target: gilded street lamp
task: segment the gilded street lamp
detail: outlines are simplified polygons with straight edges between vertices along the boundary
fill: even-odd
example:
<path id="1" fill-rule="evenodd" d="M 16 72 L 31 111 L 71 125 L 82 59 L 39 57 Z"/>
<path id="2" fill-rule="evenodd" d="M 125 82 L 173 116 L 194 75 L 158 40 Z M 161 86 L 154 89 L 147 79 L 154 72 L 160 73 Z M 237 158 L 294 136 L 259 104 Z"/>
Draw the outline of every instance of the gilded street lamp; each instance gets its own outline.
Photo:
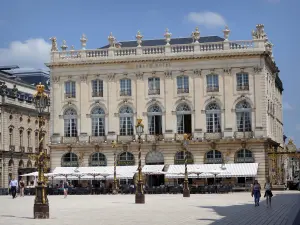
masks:
<path id="1" fill-rule="evenodd" d="M 117 178 L 116 175 L 116 159 L 117 161 L 116 153 L 116 149 L 114 152 L 114 175 L 113 186 L 112 193 L 114 194 L 118 194 Z M 112 146 L 114 149 L 118 146 L 117 145 L 115 141 L 112 142 Z"/>
<path id="2" fill-rule="evenodd" d="M 36 86 L 37 93 L 34 95 L 33 100 L 35 106 L 38 112 L 39 132 L 39 151 L 36 157 L 38 170 L 38 179 L 36 188 L 36 192 L 34 204 L 34 219 L 49 219 L 49 205 L 47 196 L 46 185 L 46 180 L 44 174 L 46 167 L 47 154 L 44 150 L 44 136 L 45 134 L 42 129 L 44 123 L 43 114 L 44 110 L 49 107 L 50 101 L 48 95 L 44 91 L 44 85 L 40 84 Z"/>
<path id="3" fill-rule="evenodd" d="M 142 171 L 141 162 L 141 136 L 143 133 L 144 126 L 142 123 L 142 119 L 137 119 L 136 132 L 138 136 L 139 149 L 138 154 L 138 180 L 135 197 L 135 203 L 138 204 L 144 204 L 145 202 L 145 197 L 143 189 Z"/>
<path id="4" fill-rule="evenodd" d="M 184 161 L 185 159 L 184 163 L 185 167 L 184 180 L 183 193 L 183 197 L 190 197 L 190 192 L 188 184 L 188 179 L 187 162 L 187 149 L 188 139 L 188 135 L 186 134 L 183 135 L 184 141 L 183 139 L 184 155 Z"/>

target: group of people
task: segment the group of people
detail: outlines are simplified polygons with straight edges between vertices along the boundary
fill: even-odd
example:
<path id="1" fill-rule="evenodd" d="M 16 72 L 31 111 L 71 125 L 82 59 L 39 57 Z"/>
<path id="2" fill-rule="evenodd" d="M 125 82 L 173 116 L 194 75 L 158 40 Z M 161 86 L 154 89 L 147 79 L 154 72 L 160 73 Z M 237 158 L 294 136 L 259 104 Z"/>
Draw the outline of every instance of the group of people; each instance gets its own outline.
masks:
<path id="1" fill-rule="evenodd" d="M 10 182 L 9 186 L 11 191 L 11 194 L 13 199 L 16 198 L 17 194 L 17 191 L 19 187 L 20 193 L 20 197 L 24 197 L 25 182 L 24 182 L 22 178 L 18 183 L 18 181 L 14 176 Z"/>
<path id="2" fill-rule="evenodd" d="M 255 208 L 257 206 L 259 206 L 259 204 L 261 196 L 261 185 L 257 182 L 259 181 L 255 180 L 253 186 L 252 185 L 251 196 L 254 197 Z M 267 207 L 271 207 L 271 199 L 273 195 L 272 192 L 272 184 L 270 183 L 270 179 L 268 178 L 264 186 L 265 192 L 264 196 L 266 199 Z"/>

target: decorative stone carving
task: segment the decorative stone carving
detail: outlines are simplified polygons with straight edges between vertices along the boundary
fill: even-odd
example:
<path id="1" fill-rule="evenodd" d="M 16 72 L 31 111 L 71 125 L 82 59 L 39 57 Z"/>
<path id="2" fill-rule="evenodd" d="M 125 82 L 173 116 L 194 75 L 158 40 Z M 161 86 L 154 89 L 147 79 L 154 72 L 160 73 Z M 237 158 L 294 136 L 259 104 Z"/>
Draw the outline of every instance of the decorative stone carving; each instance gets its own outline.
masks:
<path id="1" fill-rule="evenodd" d="M 109 75 L 108 73 L 108 80 L 110 81 L 114 81 L 115 77 L 115 74 L 114 73 L 110 73 Z"/>
<path id="2" fill-rule="evenodd" d="M 18 87 L 17 89 L 16 85 L 14 85 L 12 91 L 12 95 L 15 99 L 18 95 Z"/>
<path id="3" fill-rule="evenodd" d="M 138 31 L 136 37 L 137 42 L 138 46 L 136 47 L 141 47 L 142 40 L 143 36 L 140 31 Z"/>
<path id="4" fill-rule="evenodd" d="M 255 39 L 265 39 L 266 37 L 266 33 L 264 31 L 264 26 L 263 24 L 259 24 L 257 25 L 256 26 L 256 30 L 253 30 L 252 33 L 252 38 Z"/>
<path id="5" fill-rule="evenodd" d="M 87 82 L 87 75 L 81 75 L 80 78 L 81 82 Z"/>
<path id="6" fill-rule="evenodd" d="M 202 70 L 198 69 L 194 69 L 193 73 L 198 76 L 201 76 Z"/>
<path id="7" fill-rule="evenodd" d="M 166 45 L 170 45 L 170 41 L 171 39 L 172 33 L 169 33 L 169 29 L 167 28 L 164 35 L 166 43 Z"/>
<path id="8" fill-rule="evenodd" d="M 254 67 L 253 69 L 255 73 L 258 73 L 262 72 L 262 68 L 258 66 Z"/>
<path id="9" fill-rule="evenodd" d="M 137 73 L 136 72 L 136 76 L 137 80 L 143 80 L 143 73 L 141 72 Z"/>
<path id="10" fill-rule="evenodd" d="M 85 34 L 82 34 L 82 37 L 80 39 L 82 49 L 85 50 L 86 46 L 87 39 Z"/>
<path id="11" fill-rule="evenodd" d="M 84 152 L 79 152 L 79 164 L 82 168 L 84 165 Z"/>
<path id="12" fill-rule="evenodd" d="M 115 47 L 116 38 L 113 36 L 112 31 L 108 37 L 108 39 L 110 47 Z"/>
<path id="13" fill-rule="evenodd" d="M 231 74 L 231 68 L 224 68 L 223 71 L 224 73 Z"/>
<path id="14" fill-rule="evenodd" d="M 56 37 L 51 37 L 50 39 L 52 43 L 51 51 L 58 51 L 57 45 L 57 41 Z"/>
<path id="15" fill-rule="evenodd" d="M 228 41 L 230 31 L 227 25 L 226 24 L 224 31 L 223 29 L 224 37 L 225 41 Z"/>
<path id="16" fill-rule="evenodd" d="M 200 35 L 199 29 L 200 28 L 196 27 L 194 32 L 192 32 L 192 35 L 191 35 L 193 39 L 194 43 L 199 43 Z"/>
<path id="17" fill-rule="evenodd" d="M 165 74 L 165 78 L 170 79 L 172 78 L 172 71 L 165 71 L 164 74 Z"/>
<path id="18" fill-rule="evenodd" d="M 53 76 L 52 79 L 53 83 L 59 83 L 60 79 L 60 77 L 58 76 Z"/>
<path id="19" fill-rule="evenodd" d="M 61 47 L 62 51 L 66 51 L 68 47 L 66 43 L 66 40 L 63 40 L 62 43 Z"/>

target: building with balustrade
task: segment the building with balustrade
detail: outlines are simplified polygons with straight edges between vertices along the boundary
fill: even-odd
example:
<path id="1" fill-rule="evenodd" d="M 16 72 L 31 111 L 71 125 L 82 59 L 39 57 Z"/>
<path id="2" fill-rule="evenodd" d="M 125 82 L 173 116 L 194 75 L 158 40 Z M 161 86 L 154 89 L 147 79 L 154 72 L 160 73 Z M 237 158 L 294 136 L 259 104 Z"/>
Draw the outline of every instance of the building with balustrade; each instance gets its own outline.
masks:
<path id="1" fill-rule="evenodd" d="M 12 177 L 20 178 L 19 176 L 25 173 L 36 171 L 36 167 L 35 162 L 30 159 L 29 155 L 33 154 L 37 151 L 39 141 L 38 132 L 39 127 L 37 117 L 37 112 L 33 103 L 33 96 L 35 92 L 35 86 L 31 85 L 30 82 L 35 81 L 37 83 L 41 81 L 34 73 L 34 79 L 27 72 L 27 75 L 29 76 L 24 80 L 10 70 L 19 68 L 16 66 L 1 66 L 0 71 L 0 120 L 0 188 L 7 188 Z M 46 149 L 48 144 L 49 136 L 49 114 L 45 116 L 45 122 L 44 129 L 46 138 L 44 144 Z M 28 185 L 30 180 L 26 178 L 25 181 Z M 48 76 L 45 72 L 44 77 Z M 29 82 L 26 79 L 31 80 Z"/>
<path id="2" fill-rule="evenodd" d="M 166 172 L 171 164 L 184 164 L 184 154 L 182 145 L 184 132 L 190 136 L 187 146 L 189 164 L 213 164 L 258 163 L 257 178 L 262 183 L 269 174 L 268 149 L 272 147 L 279 148 L 283 146 L 282 95 L 283 87 L 279 75 L 279 70 L 275 63 L 272 51 L 272 44 L 265 33 L 263 25 L 259 24 L 252 33 L 252 39 L 244 41 L 229 40 L 230 31 L 227 26 L 224 31 L 224 38 L 216 36 L 202 37 L 197 27 L 190 37 L 182 38 L 172 38 L 172 34 L 167 29 L 162 39 L 144 40 L 141 31 L 137 33 L 135 41 L 117 41 L 111 33 L 108 37 L 109 45 L 91 50 L 86 49 L 87 38 L 84 34 L 81 39 L 82 49 L 76 51 L 73 46 L 69 51 L 66 41 L 62 42 L 61 51 L 58 50 L 56 38 L 52 37 L 51 62 L 45 64 L 51 69 L 51 168 L 74 166 L 113 166 L 115 151 L 117 166 L 138 165 L 138 146 L 135 128 L 137 118 L 143 118 L 144 132 L 142 136 L 142 165 L 163 164 Z M 117 148 L 112 148 L 112 141 L 117 141 Z M 237 178 L 239 183 L 245 178 Z"/>

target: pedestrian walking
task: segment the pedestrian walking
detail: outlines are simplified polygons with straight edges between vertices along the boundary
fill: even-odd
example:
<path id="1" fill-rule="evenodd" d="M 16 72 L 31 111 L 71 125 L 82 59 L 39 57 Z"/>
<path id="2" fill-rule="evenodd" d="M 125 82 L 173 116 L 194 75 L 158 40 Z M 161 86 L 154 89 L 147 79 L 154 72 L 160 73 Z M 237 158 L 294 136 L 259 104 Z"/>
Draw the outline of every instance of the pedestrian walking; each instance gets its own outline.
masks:
<path id="1" fill-rule="evenodd" d="M 18 182 L 15 178 L 14 176 L 10 182 L 9 186 L 11 191 L 12 196 L 13 200 L 16 196 L 18 186 Z"/>
<path id="2" fill-rule="evenodd" d="M 67 198 L 68 192 L 68 190 L 69 184 L 67 180 L 65 180 L 63 184 L 64 192 L 64 198 Z"/>
<path id="3" fill-rule="evenodd" d="M 251 194 L 252 198 L 254 195 L 254 198 L 255 206 L 259 206 L 259 203 L 261 195 L 261 187 L 257 180 L 255 180 L 253 185 L 252 187 Z"/>
<path id="4" fill-rule="evenodd" d="M 270 178 L 267 178 L 267 180 L 264 186 L 265 192 L 264 198 L 265 197 L 266 197 L 267 207 L 271 207 L 271 199 L 273 195 L 272 192 L 272 185 L 270 181 Z"/>
<path id="5" fill-rule="evenodd" d="M 25 181 L 24 183 L 23 179 L 22 177 L 19 183 L 20 195 L 20 197 L 24 197 Z"/>

